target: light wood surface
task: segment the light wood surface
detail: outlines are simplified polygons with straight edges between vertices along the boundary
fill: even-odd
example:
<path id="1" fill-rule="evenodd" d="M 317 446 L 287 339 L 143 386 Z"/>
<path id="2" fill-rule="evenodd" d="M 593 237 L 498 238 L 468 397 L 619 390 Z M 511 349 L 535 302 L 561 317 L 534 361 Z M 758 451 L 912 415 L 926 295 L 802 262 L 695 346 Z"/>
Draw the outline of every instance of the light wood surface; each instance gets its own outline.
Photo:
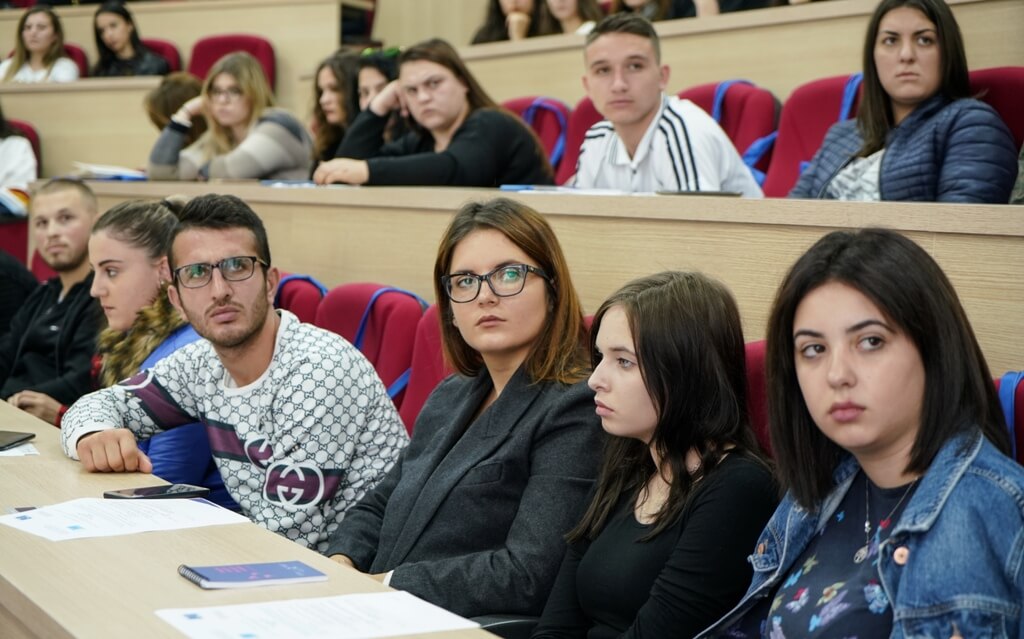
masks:
<path id="1" fill-rule="evenodd" d="M 433 37 L 443 38 L 457 47 L 469 44 L 473 35 L 483 22 L 486 15 L 489 0 L 378 0 L 373 27 L 373 39 L 383 42 L 385 46 L 408 46 Z"/>
<path id="2" fill-rule="evenodd" d="M 68 637 L 107 639 L 179 637 L 183 636 L 153 613 L 164 608 L 227 605 L 389 590 L 384 585 L 251 523 L 231 525 L 113 537 L 54 542 L 0 525 L 0 636 L 7 638 L 35 637 L 49 639 Z M 0 457 L 0 512 L 7 513 L 11 507 L 48 505 L 80 497 L 99 497 L 106 490 L 164 483 L 149 474 L 86 474 L 78 463 L 67 459 L 59 449 L 58 430 L 0 401 L 0 415 L 5 429 L 35 432 L 40 456 Z M 329 575 L 328 582 L 300 585 L 205 592 L 177 575 L 177 567 L 183 563 L 203 565 L 299 559 Z M 493 636 L 481 630 L 444 633 L 445 637 L 483 638 Z M 419 636 L 439 637 L 437 633 Z"/>
<path id="3" fill-rule="evenodd" d="M 72 171 L 74 161 L 145 169 L 151 148 L 160 134 L 149 120 L 143 107 L 143 100 L 146 94 L 159 84 L 159 76 L 116 79 L 87 79 L 64 85 L 51 84 L 29 85 L 0 84 L 0 100 L 6 117 L 25 120 L 33 124 L 40 136 L 43 178 L 65 175 Z"/>
<path id="4" fill-rule="evenodd" d="M 815 79 L 860 71 L 864 34 L 876 0 L 833 0 L 822 2 L 655 23 L 660 36 L 663 62 L 672 68 L 668 88 L 671 93 L 700 84 L 742 77 L 772 91 L 783 101 L 795 87 Z M 493 98 L 500 101 L 528 95 L 544 95 L 558 98 L 572 105 L 585 95 L 580 81 L 583 73 L 583 36 L 563 35 L 529 39 L 523 42 L 506 42 L 464 47 L 459 50 L 470 69 Z M 1024 0 L 948 0 L 963 32 L 970 69 L 1024 64 L 1024 38 L 1020 37 L 1024 18 Z"/>
<path id="5" fill-rule="evenodd" d="M 956 287 L 994 373 L 1020 368 L 1024 360 L 1024 341 L 1020 336 L 1020 319 L 1024 312 L 1024 219 L 1018 207 L 782 200 L 758 200 L 697 196 L 603 196 L 530 193 L 513 195 L 546 215 L 560 238 L 586 312 L 592 313 L 605 298 L 629 280 L 666 269 L 699 269 L 724 281 L 737 296 L 747 340 L 761 339 L 772 298 L 785 271 L 813 242 L 831 230 L 876 225 L 902 230 L 936 258 Z M 95 183 L 102 210 L 125 199 L 211 192 L 232 193 L 246 200 L 261 215 L 268 229 L 274 263 L 284 270 L 314 275 L 329 287 L 348 282 L 371 281 L 407 288 L 432 301 L 431 273 L 439 240 L 453 213 L 466 202 L 498 196 L 496 191 L 478 189 L 354 188 L 279 189 L 238 182 L 201 184 Z"/>
<path id="6" fill-rule="evenodd" d="M 312 87 L 301 79 L 301 74 L 310 72 L 318 62 L 336 50 L 340 43 L 341 2 L 334 0 L 192 0 L 184 2 L 130 2 L 129 7 L 143 38 L 157 38 L 171 41 L 176 45 L 182 57 L 183 70 L 187 68 L 194 43 L 201 38 L 216 34 L 243 33 L 259 35 L 269 40 L 275 49 L 276 67 L 276 95 L 280 106 L 290 110 L 304 121 L 312 105 Z M 66 41 L 83 47 L 92 65 L 98 61 L 93 26 L 94 5 L 56 7 L 64 28 Z M 13 48 L 19 10 L 0 11 L 0 51 L 7 52 Z M 365 1 L 353 4 L 365 8 Z"/>

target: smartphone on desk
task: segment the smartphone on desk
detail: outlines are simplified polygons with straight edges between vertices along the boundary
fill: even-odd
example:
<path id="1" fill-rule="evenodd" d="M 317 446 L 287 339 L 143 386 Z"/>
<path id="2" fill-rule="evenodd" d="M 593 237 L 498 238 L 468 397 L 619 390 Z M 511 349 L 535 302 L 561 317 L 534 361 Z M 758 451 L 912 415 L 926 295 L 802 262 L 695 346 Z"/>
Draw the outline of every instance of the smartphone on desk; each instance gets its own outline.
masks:
<path id="1" fill-rule="evenodd" d="M 10 431 L 0 431 L 0 450 L 4 450 L 18 446 L 29 441 L 35 437 L 35 433 Z"/>
<path id="2" fill-rule="evenodd" d="M 152 499 L 208 497 L 210 492 L 208 488 L 186 484 L 169 484 L 171 485 L 153 486 L 106 491 L 103 496 L 110 499 Z"/>

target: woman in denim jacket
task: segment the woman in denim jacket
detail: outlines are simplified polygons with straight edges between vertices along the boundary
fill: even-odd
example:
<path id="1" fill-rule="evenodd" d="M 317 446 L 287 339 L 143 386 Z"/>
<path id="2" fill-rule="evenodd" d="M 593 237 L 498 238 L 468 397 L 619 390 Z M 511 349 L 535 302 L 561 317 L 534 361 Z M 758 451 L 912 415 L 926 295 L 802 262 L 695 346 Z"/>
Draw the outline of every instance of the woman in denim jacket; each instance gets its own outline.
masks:
<path id="1" fill-rule="evenodd" d="M 777 295 L 768 325 L 767 368 L 772 444 L 786 496 L 759 539 L 751 560 L 755 578 L 740 604 L 700 637 L 1024 637 L 1024 469 L 1004 454 L 1011 449 L 989 370 L 954 289 L 934 260 L 911 240 L 889 230 L 868 229 L 857 232 L 834 232 L 821 239 L 792 267 Z"/>

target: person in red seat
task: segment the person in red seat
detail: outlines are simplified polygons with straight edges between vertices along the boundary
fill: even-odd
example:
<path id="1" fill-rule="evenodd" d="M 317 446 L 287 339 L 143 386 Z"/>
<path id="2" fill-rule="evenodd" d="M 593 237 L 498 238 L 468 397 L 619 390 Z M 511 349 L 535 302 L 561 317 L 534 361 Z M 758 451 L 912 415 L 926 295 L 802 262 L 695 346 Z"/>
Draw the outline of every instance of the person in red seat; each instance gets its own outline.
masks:
<path id="1" fill-rule="evenodd" d="M 699 273 L 665 272 L 632 281 L 608 298 L 596 312 L 591 331 L 594 370 L 589 380 L 604 430 L 611 436 L 595 491 L 582 521 L 568 534 L 569 548 L 533 639 L 596 637 L 692 637 L 738 603 L 753 575 L 746 558 L 779 501 L 769 466 L 750 427 L 746 397 L 745 348 L 738 307 L 727 287 Z"/>
<path id="2" fill-rule="evenodd" d="M 92 72 L 93 77 L 136 76 L 143 75 L 165 75 L 170 72 L 169 63 L 161 56 L 150 50 L 142 43 L 132 15 L 120 0 L 102 3 L 94 15 L 95 43 L 100 57 Z"/>
<path id="3" fill-rule="evenodd" d="M 39 5 L 27 9 L 18 22 L 14 55 L 0 63 L 0 82 L 32 83 L 49 82 L 71 82 L 77 80 L 80 75 L 78 67 L 73 60 L 65 56 L 63 29 L 59 18 L 51 8 L 45 5 Z"/>
<path id="4" fill-rule="evenodd" d="M 821 199 L 985 203 L 1007 204 L 1016 175 L 1016 150 L 1010 130 L 991 106 L 972 98 L 963 41 L 956 19 L 944 0 L 882 0 L 869 22 L 863 53 L 864 76 L 862 96 L 857 118 L 833 124 L 819 149 L 788 197 Z"/>
<path id="5" fill-rule="evenodd" d="M 173 115 L 152 149 L 149 160 L 149 178 L 157 180 L 189 180 L 219 178 L 244 179 L 307 179 L 312 160 L 312 142 L 305 129 L 294 116 L 282 109 L 274 108 L 272 93 L 259 62 L 247 52 L 234 52 L 223 57 L 214 64 L 204 83 L 201 95 L 188 101 Z M 209 129 L 198 141 L 186 148 L 194 116 L 205 114 Z"/>

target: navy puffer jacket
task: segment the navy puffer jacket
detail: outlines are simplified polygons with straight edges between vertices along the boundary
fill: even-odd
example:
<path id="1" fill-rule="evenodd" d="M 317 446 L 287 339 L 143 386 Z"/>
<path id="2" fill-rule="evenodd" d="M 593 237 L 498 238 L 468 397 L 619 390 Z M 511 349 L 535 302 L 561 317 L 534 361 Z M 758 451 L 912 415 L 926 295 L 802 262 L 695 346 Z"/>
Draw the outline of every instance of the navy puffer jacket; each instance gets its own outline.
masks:
<path id="1" fill-rule="evenodd" d="M 883 201 L 912 201 L 978 203 L 1007 203 L 1016 178 L 1017 153 L 1011 133 L 1000 117 L 988 104 L 972 99 L 950 100 L 941 96 L 935 96 L 922 104 L 888 133 L 881 167 L 879 190 Z M 833 178 L 860 151 L 862 140 L 855 120 L 847 120 L 831 126 L 822 145 L 788 197 L 829 199 L 826 188 Z"/>

